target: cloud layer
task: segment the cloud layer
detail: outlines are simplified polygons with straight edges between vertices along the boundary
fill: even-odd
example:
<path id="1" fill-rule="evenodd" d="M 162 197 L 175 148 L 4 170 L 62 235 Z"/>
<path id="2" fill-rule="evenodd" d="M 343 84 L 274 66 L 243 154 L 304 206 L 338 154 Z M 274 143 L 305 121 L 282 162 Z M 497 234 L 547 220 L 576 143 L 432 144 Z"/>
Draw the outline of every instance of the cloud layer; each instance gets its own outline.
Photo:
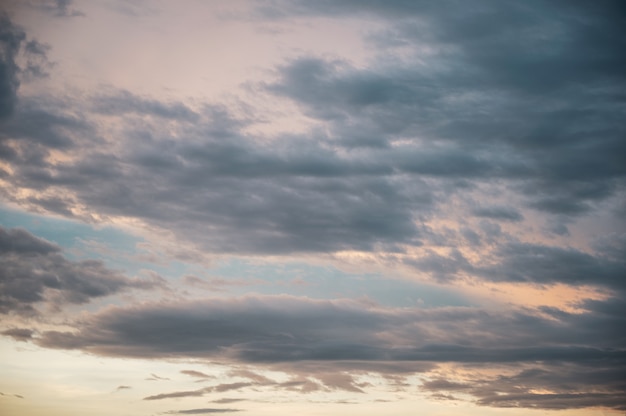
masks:
<path id="1" fill-rule="evenodd" d="M 75 333 L 50 331 L 42 333 L 34 342 L 48 348 L 77 349 L 98 355 L 141 358 L 196 358 L 258 365 L 303 375 L 318 374 L 319 380 L 308 383 L 333 386 L 333 379 L 327 371 L 345 371 L 346 382 L 335 381 L 335 388 L 361 392 L 350 374 L 366 373 L 397 374 L 396 363 L 411 371 L 427 373 L 437 364 L 450 363 L 470 369 L 474 376 L 460 384 L 437 379 L 426 382 L 422 388 L 426 391 L 464 392 L 475 397 L 480 405 L 509 406 L 514 402 L 523 407 L 557 408 L 603 406 L 622 409 L 624 384 L 622 376 L 626 370 L 626 347 L 620 329 L 625 325 L 623 304 L 616 299 L 586 304 L 584 313 L 570 313 L 546 308 L 540 312 L 519 310 L 506 313 L 473 308 L 445 308 L 429 310 L 381 308 L 347 300 L 321 301 L 285 296 L 268 296 L 175 303 L 155 303 L 106 309 L 78 325 Z M 290 386 L 244 374 L 249 380 L 245 382 L 150 396 L 146 400 L 202 396 L 212 391 L 224 391 L 254 386 Z M 480 369 L 486 366 L 507 368 L 513 375 L 495 377 L 482 375 Z M 541 389 L 555 392 L 552 396 L 538 395 L 532 392 Z"/>
<path id="2" fill-rule="evenodd" d="M 623 32 L 618 16 L 600 7 L 571 4 L 562 12 L 555 6 L 481 3 L 480 7 L 448 13 L 445 5 L 408 6 L 400 2 L 358 4 L 339 2 L 283 7 L 295 16 L 343 16 L 350 13 L 379 15 L 382 23 L 404 16 L 393 28 L 374 35 L 380 47 L 409 47 L 409 58 L 359 68 L 346 61 L 310 56 L 293 59 L 275 69 L 275 81 L 256 84 L 256 93 L 289 100 L 324 128 L 302 134 L 278 133 L 268 137 L 251 133 L 262 116 L 261 110 L 246 112 L 212 103 L 193 109 L 181 102 L 168 102 L 117 90 L 76 101 L 76 97 L 23 100 L 3 126 L 3 160 L 12 168 L 3 175 L 12 185 L 4 190 L 4 198 L 38 209 L 91 220 L 118 216 L 134 218 L 174 232 L 176 236 L 215 252 L 271 253 L 393 250 L 399 245 L 418 246 L 423 243 L 422 226 L 438 219 L 437 208 L 474 188 L 477 198 L 490 199 L 489 193 L 481 195 L 477 188 L 500 182 L 528 208 L 567 219 L 587 213 L 610 196 L 623 195 L 626 170 L 622 99 L 617 92 L 626 86 L 621 55 Z M 7 26 L 3 98 L 7 116 L 14 107 L 17 69 L 14 56 L 25 34 Z M 524 216 L 512 206 L 469 207 L 477 216 L 499 221 L 521 222 Z M 52 151 L 65 154 L 62 161 L 51 158 Z"/>
<path id="3" fill-rule="evenodd" d="M 169 280 L 132 278 L 97 259 L 71 260 L 65 248 L 15 226 L 0 226 L 0 312 L 7 320 L 0 334 L 44 348 L 76 351 L 103 357 L 224 363 L 232 368 L 223 379 L 195 369 L 180 372 L 201 387 L 146 393 L 140 403 L 204 397 L 226 392 L 368 393 L 372 376 L 382 379 L 390 387 L 443 400 L 469 400 L 480 406 L 551 409 L 604 408 L 626 412 L 626 305 L 626 233 L 626 140 L 625 115 L 626 67 L 626 9 L 622 2 L 539 1 L 411 2 L 391 0 L 279 1 L 244 3 L 247 12 L 218 15 L 259 28 L 258 36 L 279 36 L 292 25 L 332 31 L 339 26 L 357 25 L 364 56 L 309 51 L 304 45 L 274 61 L 224 96 L 188 99 L 181 94 L 131 89 L 114 83 L 87 90 L 62 86 L 68 69 L 49 59 L 55 49 L 70 50 L 32 38 L 6 14 L 0 12 L 0 197 L 3 205 L 44 216 L 53 215 L 88 224 L 129 225 L 159 251 L 175 246 L 178 270 L 194 271 Z M 426 308 L 380 304 L 370 299 L 317 298 L 284 294 L 229 296 L 230 289 L 265 284 L 269 293 L 283 293 L 271 273 L 295 258 L 308 263 L 316 273 L 329 263 L 352 269 L 349 284 L 368 284 L 358 277 L 374 265 L 381 279 L 399 277 L 457 292 L 491 290 L 494 300 L 467 294 L 468 306 Z M 173 285 L 168 297 L 91 309 L 57 327 L 47 316 L 112 295 Z M 253 279 L 234 273 L 205 278 L 205 265 L 191 264 L 199 257 L 262 263 Z M 26 7 L 64 26 L 89 17 L 69 1 L 30 2 Z M 568 298 L 557 305 L 529 306 L 525 289 Z M 235 413 L 243 409 L 204 407 L 166 411 L 165 414 Z M 125 18 L 140 25 L 140 4 L 120 7 Z M 225 290 L 211 299 L 180 287 Z M 503 304 L 504 295 L 520 290 L 513 304 Z M 295 273 L 305 295 L 310 282 Z M 222 398 L 211 402 L 225 405 L 244 399 Z M 287 379 L 272 379 L 270 371 L 286 373 Z M 149 381 L 173 381 L 153 374 Z M 131 390 L 124 380 L 115 391 Z"/>

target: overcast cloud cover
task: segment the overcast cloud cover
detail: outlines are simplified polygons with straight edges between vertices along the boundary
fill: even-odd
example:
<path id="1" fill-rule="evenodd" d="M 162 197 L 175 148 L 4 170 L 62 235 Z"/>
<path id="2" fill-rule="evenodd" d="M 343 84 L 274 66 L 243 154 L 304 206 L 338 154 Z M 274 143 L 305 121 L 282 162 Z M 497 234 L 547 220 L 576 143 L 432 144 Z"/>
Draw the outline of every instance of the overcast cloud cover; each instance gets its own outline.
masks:
<path id="1" fill-rule="evenodd" d="M 518 1 L 272 0 L 221 2 L 63 1 L 2 2 L 0 17 L 0 337 L 2 353 L 0 410 L 28 415 L 130 414 L 416 414 L 538 414 L 608 415 L 626 413 L 626 110 L 626 5 L 619 1 Z"/>

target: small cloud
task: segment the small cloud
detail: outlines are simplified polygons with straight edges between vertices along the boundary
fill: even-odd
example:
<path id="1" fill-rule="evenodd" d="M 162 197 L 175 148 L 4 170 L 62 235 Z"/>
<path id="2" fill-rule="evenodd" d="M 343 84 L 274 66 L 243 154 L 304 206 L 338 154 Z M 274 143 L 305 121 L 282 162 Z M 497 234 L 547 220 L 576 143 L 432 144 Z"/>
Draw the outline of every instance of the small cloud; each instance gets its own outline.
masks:
<path id="1" fill-rule="evenodd" d="M 498 220 L 516 222 L 522 221 L 524 218 L 522 214 L 514 208 L 503 206 L 490 206 L 488 207 L 483 207 L 477 208 L 472 211 L 472 214 L 477 217 Z"/>
<path id="2" fill-rule="evenodd" d="M 11 337 L 17 341 L 25 342 L 33 338 L 34 331 L 24 328 L 12 328 L 1 332 L 1 334 L 7 336 Z"/>
<path id="3" fill-rule="evenodd" d="M 458 401 L 459 399 L 452 395 L 448 395 L 440 393 L 434 393 L 436 394 L 432 394 L 430 397 L 436 400 L 451 401 Z"/>
<path id="4" fill-rule="evenodd" d="M 228 404 L 243 401 L 247 400 L 246 399 L 236 398 L 223 398 L 221 399 L 213 400 L 212 403 L 221 404 Z"/>
<path id="5" fill-rule="evenodd" d="M 165 414 L 180 414 L 184 415 L 189 414 L 193 415 L 198 414 L 206 414 L 221 413 L 225 413 L 238 412 L 242 410 L 238 409 L 232 409 L 228 408 L 224 409 L 212 408 L 200 408 L 198 409 L 192 409 L 166 412 Z"/>
<path id="6" fill-rule="evenodd" d="M 151 373 L 151 377 L 145 379 L 145 380 L 152 381 L 166 380 L 170 380 L 169 378 L 161 377 L 153 373 Z"/>
<path id="7" fill-rule="evenodd" d="M 123 390 L 131 389 L 132 388 L 131 386 L 121 385 L 119 386 L 115 389 L 115 392 Z"/>
<path id="8" fill-rule="evenodd" d="M 211 391 L 211 388 L 205 388 L 197 390 L 189 391 L 184 391 L 169 393 L 164 393 L 143 398 L 143 400 L 149 401 L 166 399 L 169 398 L 194 397 L 199 397 Z"/>
<path id="9" fill-rule="evenodd" d="M 17 394 L 12 394 L 0 392 L 0 396 L 12 396 L 20 399 L 24 399 L 25 398 L 21 395 Z"/>
<path id="10" fill-rule="evenodd" d="M 236 382 L 234 383 L 226 383 L 215 386 L 213 389 L 218 392 L 223 392 L 233 390 L 237 390 L 255 385 L 255 383 L 245 382 Z"/>
<path id="11" fill-rule="evenodd" d="M 215 377 L 204 373 L 199 371 L 191 370 L 182 370 L 181 373 L 189 376 L 199 378 L 206 379 L 211 378 L 215 378 Z"/>

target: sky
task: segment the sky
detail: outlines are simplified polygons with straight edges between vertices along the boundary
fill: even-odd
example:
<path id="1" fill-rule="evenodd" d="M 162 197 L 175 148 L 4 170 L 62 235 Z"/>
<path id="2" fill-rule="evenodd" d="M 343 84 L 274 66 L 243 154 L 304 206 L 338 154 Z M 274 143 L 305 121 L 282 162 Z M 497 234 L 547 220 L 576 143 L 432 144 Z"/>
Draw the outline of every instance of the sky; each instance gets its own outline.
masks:
<path id="1" fill-rule="evenodd" d="M 0 3 L 0 414 L 31 416 L 284 415 L 561 416 L 609 416 L 626 414 L 626 56 L 626 5 L 623 1 L 531 0 L 412 0 L 178 0 L 5 0 Z"/>

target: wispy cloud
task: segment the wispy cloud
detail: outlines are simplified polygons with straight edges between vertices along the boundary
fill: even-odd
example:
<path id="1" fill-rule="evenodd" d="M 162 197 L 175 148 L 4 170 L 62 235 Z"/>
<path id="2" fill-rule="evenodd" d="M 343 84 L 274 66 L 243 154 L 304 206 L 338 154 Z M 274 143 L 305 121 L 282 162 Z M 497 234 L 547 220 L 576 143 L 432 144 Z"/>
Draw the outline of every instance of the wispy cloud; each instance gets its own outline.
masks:
<path id="1" fill-rule="evenodd" d="M 204 414 L 225 413 L 229 413 L 241 411 L 238 409 L 234 409 L 226 408 L 222 409 L 216 408 L 199 408 L 197 409 L 192 409 L 172 411 L 165 412 L 164 414 Z"/>
<path id="2" fill-rule="evenodd" d="M 191 370 L 182 370 L 181 373 L 192 377 L 203 379 L 215 378 L 215 376 L 212 376 L 199 371 Z"/>

